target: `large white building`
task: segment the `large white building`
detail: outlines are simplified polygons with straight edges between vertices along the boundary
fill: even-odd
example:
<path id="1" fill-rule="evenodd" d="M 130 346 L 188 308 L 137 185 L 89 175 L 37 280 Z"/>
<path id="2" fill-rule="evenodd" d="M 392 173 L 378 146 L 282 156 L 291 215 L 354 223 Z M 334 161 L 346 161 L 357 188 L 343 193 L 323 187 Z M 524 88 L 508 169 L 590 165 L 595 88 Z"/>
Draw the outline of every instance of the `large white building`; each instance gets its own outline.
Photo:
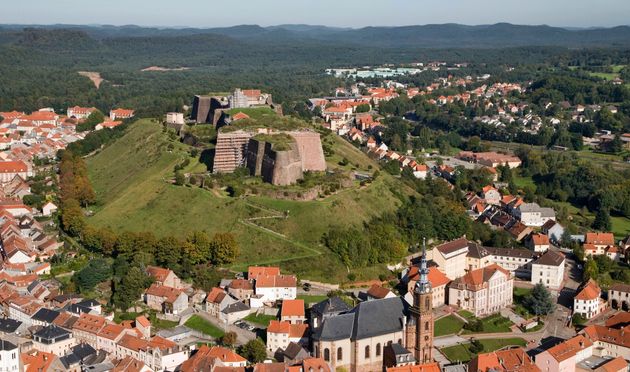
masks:
<path id="1" fill-rule="evenodd" d="M 549 250 L 532 263 L 532 269 L 531 280 L 532 284 L 542 283 L 544 285 L 549 288 L 557 289 L 561 287 L 564 278 L 565 262 L 565 256 L 559 253 Z"/>
<path id="2" fill-rule="evenodd" d="M 15 344 L 4 340 L 0 340 L 0 371 L 20 371 L 20 354 L 18 348 Z"/>
<path id="3" fill-rule="evenodd" d="M 486 267 L 468 272 L 466 275 L 456 279 L 448 285 L 449 293 L 448 298 L 449 304 L 456 305 L 461 308 L 472 312 L 475 316 L 480 317 L 495 313 L 512 304 L 513 283 L 514 279 L 510 272 L 495 264 L 492 264 Z"/>
<path id="4" fill-rule="evenodd" d="M 448 278 L 453 279 L 461 277 L 466 273 L 467 267 L 467 257 L 469 250 L 469 243 L 466 238 L 461 238 L 439 245 L 433 249 L 433 260 L 438 266 L 439 270 L 443 272 Z"/>

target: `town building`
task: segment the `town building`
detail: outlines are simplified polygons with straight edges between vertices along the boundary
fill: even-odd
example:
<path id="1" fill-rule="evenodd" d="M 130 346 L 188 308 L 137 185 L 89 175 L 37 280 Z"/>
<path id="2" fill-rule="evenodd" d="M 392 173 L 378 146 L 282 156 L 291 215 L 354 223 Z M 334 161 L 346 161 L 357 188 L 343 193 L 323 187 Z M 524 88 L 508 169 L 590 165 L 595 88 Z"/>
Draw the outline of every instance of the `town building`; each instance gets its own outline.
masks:
<path id="1" fill-rule="evenodd" d="M 604 233 L 594 232 L 590 232 L 585 234 L 584 244 L 583 244 L 585 255 L 595 256 L 600 255 L 606 254 L 606 249 L 615 245 L 615 239 L 613 233 L 608 232 Z"/>
<path id="2" fill-rule="evenodd" d="M 523 348 L 518 347 L 516 348 L 503 349 L 488 353 L 479 354 L 468 363 L 468 372 L 540 372 L 540 368 L 535 364 Z"/>
<path id="3" fill-rule="evenodd" d="M 564 234 L 565 228 L 556 221 L 552 220 L 548 220 L 541 228 L 542 233 L 546 234 L 550 239 L 550 241 L 556 244 L 560 243 Z"/>
<path id="4" fill-rule="evenodd" d="M 590 279 L 579 287 L 576 296 L 574 297 L 573 314 L 581 314 L 586 319 L 590 319 L 598 315 L 605 310 L 606 302 L 601 297 L 601 289 L 594 280 Z"/>
<path id="5" fill-rule="evenodd" d="M 519 219 L 524 225 L 532 227 L 540 227 L 544 225 L 548 220 L 556 220 L 555 212 L 553 208 L 545 208 L 541 207 L 536 203 L 523 203 L 517 208 L 513 212 L 515 217 Z"/>
<path id="6" fill-rule="evenodd" d="M 292 324 L 301 324 L 306 323 L 306 319 L 305 310 L 304 300 L 300 299 L 296 299 L 294 300 L 283 300 L 281 308 L 280 319 L 282 321 L 286 321 Z"/>
<path id="7" fill-rule="evenodd" d="M 621 309 L 626 311 L 630 310 L 630 284 L 616 283 L 611 285 L 610 289 L 608 291 L 608 302 L 609 306 L 613 309 Z"/>
<path id="8" fill-rule="evenodd" d="M 180 315 L 188 306 L 188 296 L 182 290 L 153 283 L 144 293 L 144 302 L 151 308 L 162 312 L 166 314 Z"/>
<path id="9" fill-rule="evenodd" d="M 453 279 L 463 276 L 466 272 L 466 268 L 468 249 L 468 245 L 469 243 L 466 238 L 461 238 L 439 245 L 433 248 L 433 260 L 438 266 L 439 270 L 443 272 L 448 278 Z"/>
<path id="10" fill-rule="evenodd" d="M 450 283 L 448 287 L 449 291 L 448 298 L 449 304 L 456 305 L 461 308 L 473 312 L 475 316 L 480 317 L 498 312 L 499 310 L 512 304 L 513 281 L 513 277 L 510 272 L 495 264 L 483 268 L 471 271 L 461 277 L 456 279 Z"/>
<path id="11" fill-rule="evenodd" d="M 134 115 L 134 110 L 128 109 L 111 109 L 110 112 L 109 116 L 112 121 L 132 118 Z"/>
<path id="12" fill-rule="evenodd" d="M 535 356 L 535 363 L 542 372 L 575 372 L 577 364 L 582 361 L 593 355 L 594 345 L 588 338 L 583 335 L 578 335 L 572 338 L 550 348 Z"/>
<path id="13" fill-rule="evenodd" d="M 38 350 L 47 353 L 51 353 L 60 356 L 65 356 L 76 343 L 76 339 L 73 337 L 72 333 L 55 325 L 50 325 L 41 329 L 33 334 L 33 347 Z"/>
<path id="14" fill-rule="evenodd" d="M 0 343 L 0 371 L 8 371 L 6 372 L 15 371 L 20 371 L 20 352 L 18 346 L 1 338 Z"/>
<path id="15" fill-rule="evenodd" d="M 267 329 L 267 349 L 269 352 L 273 352 L 285 350 L 291 342 L 306 346 L 308 343 L 308 324 L 292 324 L 287 321 L 282 321 L 272 320 Z"/>
<path id="16" fill-rule="evenodd" d="M 531 274 L 531 283 L 535 284 L 540 283 L 547 287 L 556 289 L 561 288 L 564 279 L 565 265 L 565 258 L 563 254 L 550 250 L 549 250 L 532 263 Z"/>
<path id="17" fill-rule="evenodd" d="M 310 310 L 310 320 L 309 324 L 311 329 L 318 329 L 326 319 L 348 312 L 352 309 L 347 303 L 337 296 L 334 296 L 320 302 L 312 306 Z"/>
<path id="18" fill-rule="evenodd" d="M 93 112 L 97 110 L 95 107 L 91 107 L 87 108 L 85 107 L 76 106 L 72 107 L 67 108 L 67 116 L 70 118 L 75 118 L 80 120 L 84 120 L 88 118 L 91 114 Z"/>
<path id="19" fill-rule="evenodd" d="M 529 239 L 527 241 L 527 246 L 535 252 L 539 253 L 543 253 L 547 251 L 550 247 L 550 239 L 546 234 L 535 233 L 530 235 Z"/>
<path id="20" fill-rule="evenodd" d="M 447 286 L 451 280 L 436 267 L 429 267 L 428 277 L 432 290 L 432 304 L 434 308 L 447 304 Z M 411 304 L 413 303 L 413 292 L 420 277 L 419 267 L 415 265 L 410 268 L 403 278 L 403 281 L 407 283 L 407 294 L 404 296 L 406 301 Z"/>
<path id="21" fill-rule="evenodd" d="M 521 278 L 531 278 L 531 273 L 532 263 L 534 260 L 534 255 L 532 251 L 526 249 L 516 248 L 504 248 L 486 247 L 486 249 L 490 255 L 490 262 L 498 265 L 504 269 L 510 272 L 515 276 Z"/>

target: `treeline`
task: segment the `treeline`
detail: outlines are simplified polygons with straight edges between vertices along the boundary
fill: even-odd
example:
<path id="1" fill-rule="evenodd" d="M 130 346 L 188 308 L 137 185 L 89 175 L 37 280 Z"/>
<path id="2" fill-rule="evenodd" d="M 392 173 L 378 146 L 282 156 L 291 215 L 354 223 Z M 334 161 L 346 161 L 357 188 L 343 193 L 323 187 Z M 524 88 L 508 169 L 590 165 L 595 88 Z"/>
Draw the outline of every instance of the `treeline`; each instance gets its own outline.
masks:
<path id="1" fill-rule="evenodd" d="M 322 242 L 350 268 L 356 268 L 381 263 L 397 262 L 404 256 L 419 249 L 418 243 L 423 239 L 450 240 L 458 238 L 466 234 L 470 239 L 478 240 L 485 244 L 499 246 L 510 246 L 512 243 L 506 233 L 493 231 L 486 226 L 470 220 L 465 211 L 459 190 L 451 190 L 446 181 L 428 176 L 426 180 L 419 180 L 407 172 L 403 172 L 401 179 L 405 184 L 415 189 L 420 196 L 409 198 L 399 195 L 402 204 L 396 213 L 383 215 L 367 222 L 360 227 L 334 228 L 323 236 Z"/>
<path id="2" fill-rule="evenodd" d="M 554 200 L 562 202 L 568 201 L 579 207 L 585 207 L 592 211 L 598 212 L 603 211 L 623 216 L 630 217 L 630 172 L 611 168 L 597 166 L 590 162 L 579 159 L 575 154 L 560 152 L 548 152 L 542 153 L 522 146 L 515 152 L 523 162 L 522 167 L 524 176 L 532 176 L 536 186 L 536 194 Z"/>

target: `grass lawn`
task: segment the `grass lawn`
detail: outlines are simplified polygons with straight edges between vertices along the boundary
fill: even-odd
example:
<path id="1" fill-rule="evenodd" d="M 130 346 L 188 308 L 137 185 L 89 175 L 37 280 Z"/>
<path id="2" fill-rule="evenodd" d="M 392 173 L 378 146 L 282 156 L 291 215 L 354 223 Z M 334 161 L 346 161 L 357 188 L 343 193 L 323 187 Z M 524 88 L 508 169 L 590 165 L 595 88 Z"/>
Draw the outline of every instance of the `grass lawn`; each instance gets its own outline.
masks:
<path id="1" fill-rule="evenodd" d="M 94 215 L 87 220 L 90 225 L 100 228 L 108 227 L 114 231 L 153 231 L 158 237 L 172 235 L 182 238 L 192 231 L 204 231 L 210 235 L 219 232 L 230 232 L 234 234 L 241 250 L 239 257 L 231 269 L 243 270 L 252 265 L 279 265 L 284 272 L 295 274 L 302 278 L 335 283 L 347 281 L 347 271 L 338 258 L 321 244 L 322 235 L 333 226 L 359 226 L 372 218 L 396 210 L 400 203 L 391 190 L 408 194 L 413 193 L 384 171 L 371 185 L 360 188 L 358 184 L 323 200 L 311 201 L 282 200 L 260 196 L 234 198 L 196 187 L 172 186 L 173 167 L 189 156 L 189 147 L 170 139 L 159 124 L 148 120 L 139 120 L 130 126 L 126 134 L 87 160 L 90 178 L 97 195 L 97 206 L 93 207 Z M 338 136 L 330 135 L 326 138 L 335 154 L 326 159 L 331 167 L 341 167 L 336 163 L 344 157 L 349 160 L 348 170 L 353 167 L 363 171 L 379 168 L 375 162 Z M 289 218 L 258 220 L 260 226 L 244 223 L 245 219 L 256 216 L 260 213 L 252 208 L 251 203 L 282 213 L 289 211 Z M 386 270 L 384 264 L 357 270 L 357 280 L 373 279 Z M 198 169 L 197 160 L 192 159 L 188 169 Z"/>
<path id="2" fill-rule="evenodd" d="M 219 328 L 215 326 L 211 323 L 197 315 L 193 315 L 184 325 L 190 328 L 215 338 L 219 338 L 224 335 L 224 331 Z"/>
<path id="3" fill-rule="evenodd" d="M 176 321 L 173 321 L 165 320 L 157 318 L 156 320 L 152 322 L 153 326 L 154 326 L 159 330 L 164 329 L 168 329 L 176 327 L 180 323 Z"/>
<path id="4" fill-rule="evenodd" d="M 304 300 L 305 305 L 307 308 L 311 304 L 319 303 L 320 302 L 328 299 L 328 296 L 324 295 L 297 295 L 297 299 L 301 299 Z"/>
<path id="5" fill-rule="evenodd" d="M 471 353 L 469 349 L 470 343 L 456 345 L 440 349 L 451 362 L 466 362 L 470 361 L 472 357 L 476 356 L 476 354 Z M 526 341 L 521 338 L 507 338 L 505 339 L 489 339 L 479 340 L 483 347 L 483 353 L 497 350 L 507 346 L 526 346 Z"/>
<path id="6" fill-rule="evenodd" d="M 244 320 L 260 325 L 265 327 L 269 327 L 268 326 L 271 320 L 276 320 L 277 318 L 278 317 L 272 315 L 258 314 L 253 313 L 244 318 Z"/>
<path id="7" fill-rule="evenodd" d="M 532 316 L 524 305 L 524 299 L 530 295 L 532 290 L 531 289 L 514 287 L 513 292 L 513 300 L 515 311 L 518 314 L 527 319 L 531 318 Z"/>
<path id="8" fill-rule="evenodd" d="M 261 107 L 259 108 L 236 108 L 228 110 L 228 114 L 233 115 L 239 112 L 241 112 L 253 119 L 259 119 L 265 116 L 278 116 L 271 108 L 265 107 Z"/>
<path id="9" fill-rule="evenodd" d="M 509 320 L 509 319 L 504 317 L 499 314 L 496 314 L 480 319 L 482 326 L 482 330 L 477 332 L 472 331 L 464 329 L 463 334 L 484 333 L 498 333 L 511 332 L 511 327 L 514 323 Z"/>
<path id="10" fill-rule="evenodd" d="M 435 322 L 434 327 L 435 328 L 434 332 L 434 336 L 439 337 L 437 336 L 442 336 L 447 335 L 456 334 L 463 328 L 464 322 L 460 319 L 453 315 L 449 315 L 440 319 Z"/>
<path id="11" fill-rule="evenodd" d="M 514 179 L 514 183 L 518 188 L 523 189 L 526 187 L 530 187 L 535 191 L 537 187 L 532 178 L 518 175 L 519 176 L 514 176 L 513 181 Z"/>
<path id="12" fill-rule="evenodd" d="M 457 312 L 459 313 L 458 314 L 464 318 L 468 320 L 475 318 L 474 314 L 472 312 L 465 310 L 461 310 Z"/>

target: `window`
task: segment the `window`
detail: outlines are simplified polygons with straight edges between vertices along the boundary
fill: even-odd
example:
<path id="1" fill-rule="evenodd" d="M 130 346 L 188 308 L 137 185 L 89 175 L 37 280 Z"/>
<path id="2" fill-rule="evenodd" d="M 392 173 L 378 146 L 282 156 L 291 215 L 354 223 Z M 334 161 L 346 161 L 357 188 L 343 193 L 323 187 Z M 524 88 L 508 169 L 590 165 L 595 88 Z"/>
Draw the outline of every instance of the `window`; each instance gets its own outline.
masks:
<path id="1" fill-rule="evenodd" d="M 377 357 L 381 355 L 381 344 L 379 343 L 377 343 L 376 348 L 376 355 Z"/>
<path id="2" fill-rule="evenodd" d="M 330 350 L 327 348 L 325 348 L 324 351 L 324 360 L 326 361 L 330 361 Z"/>
<path id="3" fill-rule="evenodd" d="M 429 329 L 429 322 L 425 322 L 425 331 L 428 331 Z"/>
<path id="4" fill-rule="evenodd" d="M 365 357 L 366 359 L 370 358 L 370 347 L 369 345 L 365 347 Z"/>
<path id="5" fill-rule="evenodd" d="M 342 349 L 343 348 L 339 347 L 337 349 L 337 361 L 341 361 L 343 358 L 343 354 Z"/>

